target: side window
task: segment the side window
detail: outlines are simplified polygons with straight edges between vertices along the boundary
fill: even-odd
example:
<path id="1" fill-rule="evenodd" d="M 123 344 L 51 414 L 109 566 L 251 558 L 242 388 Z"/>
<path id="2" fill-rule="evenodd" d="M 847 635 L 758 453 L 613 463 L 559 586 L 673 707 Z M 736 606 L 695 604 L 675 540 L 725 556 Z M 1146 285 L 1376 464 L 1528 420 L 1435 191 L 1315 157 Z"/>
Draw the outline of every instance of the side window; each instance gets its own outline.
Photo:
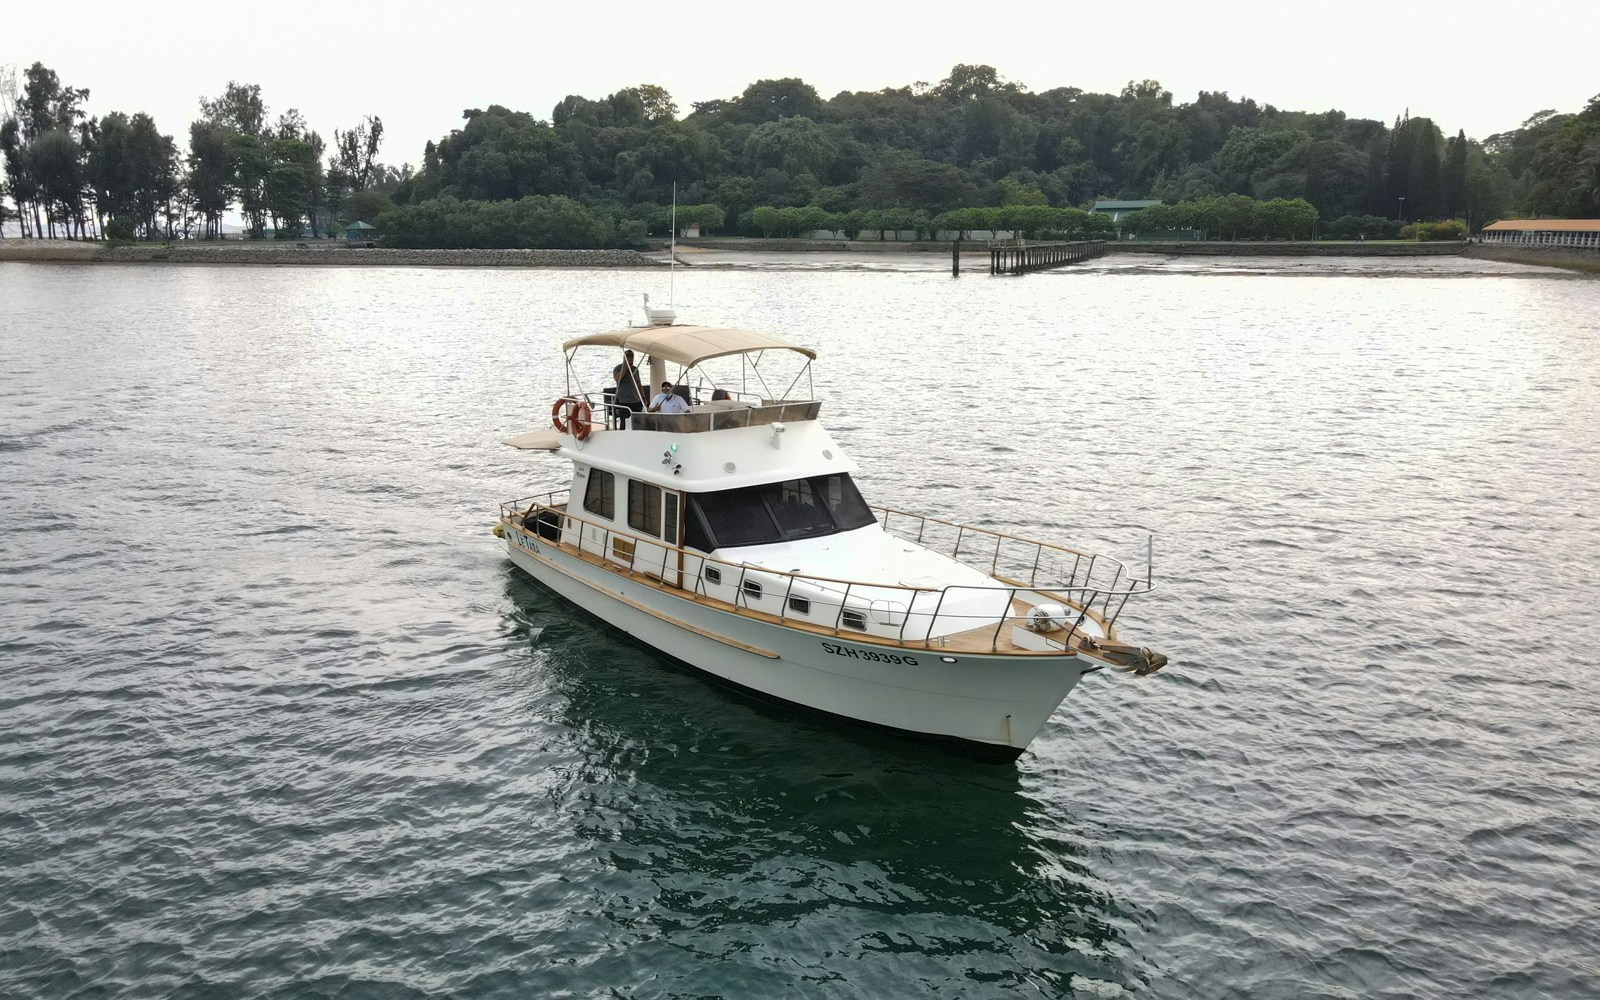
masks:
<path id="1" fill-rule="evenodd" d="M 672 545 L 677 545 L 679 541 L 679 494 L 670 491 L 663 494 L 663 524 L 662 539 Z"/>
<path id="2" fill-rule="evenodd" d="M 591 468 L 585 489 L 584 510 L 604 519 L 614 519 L 615 496 L 614 475 L 609 472 Z"/>
<path id="3" fill-rule="evenodd" d="M 661 524 L 662 488 L 635 480 L 629 480 L 628 489 L 628 523 L 631 528 L 641 534 L 660 538 Z"/>

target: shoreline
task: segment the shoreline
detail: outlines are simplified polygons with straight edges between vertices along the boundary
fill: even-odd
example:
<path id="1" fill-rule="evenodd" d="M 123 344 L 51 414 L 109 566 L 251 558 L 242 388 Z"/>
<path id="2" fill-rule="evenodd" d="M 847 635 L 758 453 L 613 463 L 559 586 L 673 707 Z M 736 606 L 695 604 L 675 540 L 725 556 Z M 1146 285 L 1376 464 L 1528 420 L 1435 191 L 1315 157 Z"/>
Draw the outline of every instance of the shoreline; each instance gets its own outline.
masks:
<path id="1" fill-rule="evenodd" d="M 1415 242 L 1249 241 L 1163 242 L 1107 241 L 1106 255 L 1129 254 L 1219 256 L 1335 256 L 1392 257 L 1451 256 L 1461 254 L 1468 244 L 1460 242 Z M 810 252 L 861 253 L 868 256 L 881 253 L 907 253 L 950 254 L 953 241 L 818 240 L 702 237 L 677 240 L 678 250 L 748 251 L 805 253 Z M 969 240 L 962 243 L 962 256 L 988 254 L 988 241 Z M 667 250 L 667 241 L 652 239 L 651 249 Z"/>
<path id="2" fill-rule="evenodd" d="M 0 262 L 262 266 L 334 266 L 657 269 L 667 266 L 665 241 L 646 250 L 465 249 L 432 250 L 350 247 L 339 241 L 270 242 L 188 241 L 111 245 L 97 241 L 0 239 Z M 1106 255 L 1171 257 L 1434 258 L 1448 256 L 1559 269 L 1600 278 L 1600 253 L 1580 249 L 1500 246 L 1474 243 L 1217 242 L 1197 243 L 1108 243 Z M 827 253 L 851 255 L 865 261 L 887 254 L 949 255 L 951 243 L 922 241 L 829 241 L 786 239 L 702 238 L 678 241 L 679 262 L 692 267 L 694 254 L 728 255 L 782 253 Z M 988 256 L 985 242 L 964 241 L 961 254 L 971 267 Z"/>
<path id="3" fill-rule="evenodd" d="M 1474 243 L 1462 255 L 1474 259 L 1535 266 L 1557 268 L 1600 278 L 1600 251 L 1573 248 L 1478 244 Z"/>
<path id="4" fill-rule="evenodd" d="M 204 264 L 250 266 L 359 266 L 561 268 L 610 268 L 641 269 L 666 267 L 668 263 L 635 250 L 477 249 L 417 250 L 409 249 L 350 247 L 336 241 L 270 242 L 186 241 L 113 245 L 89 241 L 0 239 L 0 262 L 115 264 Z"/>

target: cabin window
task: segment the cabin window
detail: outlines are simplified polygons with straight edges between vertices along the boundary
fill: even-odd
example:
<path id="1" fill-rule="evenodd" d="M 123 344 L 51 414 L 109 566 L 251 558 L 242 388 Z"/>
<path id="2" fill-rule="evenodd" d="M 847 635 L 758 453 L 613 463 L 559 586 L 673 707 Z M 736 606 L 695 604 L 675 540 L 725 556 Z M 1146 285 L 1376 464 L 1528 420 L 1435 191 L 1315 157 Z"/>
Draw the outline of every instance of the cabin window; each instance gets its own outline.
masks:
<path id="1" fill-rule="evenodd" d="M 778 528 L 757 492 L 752 489 L 738 489 L 691 495 L 691 504 L 699 508 L 714 539 L 713 547 L 733 547 L 761 544 L 779 540 Z"/>
<path id="2" fill-rule="evenodd" d="M 794 612 L 799 614 L 806 615 L 810 614 L 811 602 L 809 599 L 799 597 L 791 596 L 788 602 L 789 609 Z"/>
<path id="3" fill-rule="evenodd" d="M 689 495 L 688 544 L 703 549 L 746 546 L 820 537 L 877 523 L 876 519 L 847 474 L 834 474 L 730 490 Z"/>
<path id="4" fill-rule="evenodd" d="M 839 525 L 839 530 L 850 530 L 876 523 L 876 516 L 865 502 L 848 474 L 839 474 L 814 478 L 810 481 L 819 487 L 823 498 Z"/>
<path id="5" fill-rule="evenodd" d="M 742 582 L 742 589 L 747 599 L 760 599 L 763 593 L 762 586 L 759 582 L 747 579 Z"/>
<path id="6" fill-rule="evenodd" d="M 865 614 L 859 611 L 845 610 L 841 616 L 841 623 L 843 627 L 865 632 L 867 628 Z"/>
<path id="7" fill-rule="evenodd" d="M 720 585 L 722 583 L 720 569 L 706 565 L 703 570 L 702 575 L 705 580 L 712 584 Z"/>
<path id="8" fill-rule="evenodd" d="M 775 488 L 768 487 L 765 492 L 770 509 L 786 538 L 807 537 L 819 534 L 831 533 L 834 527 L 832 517 L 811 481 L 802 479 L 783 482 Z"/>
<path id="9" fill-rule="evenodd" d="M 628 480 L 628 525 L 634 530 L 653 537 L 661 537 L 662 491 L 660 487 L 634 480 Z"/>
<path id="10" fill-rule="evenodd" d="M 663 529 L 660 537 L 669 544 L 677 545 L 679 541 L 679 494 L 675 491 L 666 491 L 663 496 Z"/>
<path id="11" fill-rule="evenodd" d="M 591 468 L 585 489 L 584 507 L 585 511 L 605 519 L 614 519 L 614 504 L 615 500 L 614 475 L 610 472 Z"/>

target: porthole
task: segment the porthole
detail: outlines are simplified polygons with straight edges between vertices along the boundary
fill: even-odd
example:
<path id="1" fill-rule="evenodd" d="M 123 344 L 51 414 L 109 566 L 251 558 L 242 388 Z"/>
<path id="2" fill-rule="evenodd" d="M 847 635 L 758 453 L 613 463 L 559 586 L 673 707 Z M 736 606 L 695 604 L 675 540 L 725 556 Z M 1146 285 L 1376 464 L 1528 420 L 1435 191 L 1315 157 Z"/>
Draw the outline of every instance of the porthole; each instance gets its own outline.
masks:
<path id="1" fill-rule="evenodd" d="M 800 614 L 810 614 L 811 604 L 810 600 L 802 597 L 791 596 L 788 601 L 789 609 L 794 612 Z"/>
<path id="2" fill-rule="evenodd" d="M 703 578 L 708 582 L 712 584 L 721 584 L 721 577 L 720 570 L 710 566 L 704 568 L 703 573 Z"/>
<path id="3" fill-rule="evenodd" d="M 857 611 L 845 610 L 841 616 L 841 623 L 843 627 L 865 632 L 867 628 L 866 619 L 864 613 Z"/>
<path id="4" fill-rule="evenodd" d="M 742 582 L 742 589 L 747 598 L 760 599 L 762 596 L 762 587 L 759 582 L 747 579 Z"/>

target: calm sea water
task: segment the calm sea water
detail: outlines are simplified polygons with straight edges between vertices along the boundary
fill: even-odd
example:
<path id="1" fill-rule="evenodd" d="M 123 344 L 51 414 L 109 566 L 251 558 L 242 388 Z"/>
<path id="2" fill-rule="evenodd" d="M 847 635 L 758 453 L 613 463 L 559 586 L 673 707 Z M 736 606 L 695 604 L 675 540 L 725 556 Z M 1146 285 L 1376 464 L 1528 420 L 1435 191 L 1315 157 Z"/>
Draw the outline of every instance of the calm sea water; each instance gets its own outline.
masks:
<path id="1" fill-rule="evenodd" d="M 1600 704 L 1593 663 L 1600 639 L 1600 282 L 1480 262 L 1121 261 L 1020 279 L 948 278 L 942 259 L 776 259 L 764 270 L 720 270 L 714 256 L 676 281 L 684 318 L 770 330 L 817 347 L 824 418 L 859 462 L 868 499 L 1071 542 L 1089 536 L 1136 544 L 1129 522 L 1157 529 L 1157 593 L 1125 612 L 1124 631 L 1173 657 L 1157 677 L 1091 676 L 1016 765 L 987 765 L 743 700 L 669 668 L 516 574 L 489 533 L 497 502 L 562 480 L 564 462 L 499 447 L 499 438 L 541 426 L 561 380 L 559 341 L 616 325 L 662 275 L 627 272 L 0 265 L 0 996 L 13 997 L 1571 997 L 1600 995 Z"/>

